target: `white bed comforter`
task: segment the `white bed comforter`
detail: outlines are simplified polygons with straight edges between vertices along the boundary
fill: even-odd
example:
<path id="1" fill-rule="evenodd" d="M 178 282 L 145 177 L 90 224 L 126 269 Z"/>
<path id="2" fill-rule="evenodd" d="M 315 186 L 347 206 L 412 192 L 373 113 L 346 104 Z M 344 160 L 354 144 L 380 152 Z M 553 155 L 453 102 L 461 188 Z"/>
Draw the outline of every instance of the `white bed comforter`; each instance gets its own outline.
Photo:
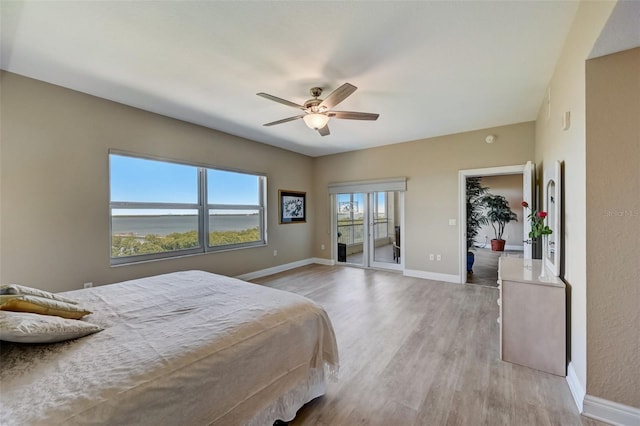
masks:
<path id="1" fill-rule="evenodd" d="M 45 345 L 23 345 L 2 343 L 0 377 L 0 422 L 4 425 L 98 424 L 103 425 L 243 425 L 248 424 L 271 425 L 275 419 L 292 420 L 299 406 L 324 393 L 325 371 L 338 371 L 338 355 L 333 329 L 324 309 L 304 297 L 226 277 L 199 271 L 174 273 L 66 293 L 93 311 L 85 320 L 103 326 L 104 331 L 74 341 Z"/>

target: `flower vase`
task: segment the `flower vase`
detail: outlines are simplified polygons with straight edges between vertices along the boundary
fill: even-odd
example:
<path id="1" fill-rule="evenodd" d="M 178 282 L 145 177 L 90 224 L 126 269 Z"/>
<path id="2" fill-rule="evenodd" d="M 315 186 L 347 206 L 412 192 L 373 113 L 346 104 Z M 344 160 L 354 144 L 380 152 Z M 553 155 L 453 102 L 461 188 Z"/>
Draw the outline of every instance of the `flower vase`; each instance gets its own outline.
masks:
<path id="1" fill-rule="evenodd" d="M 541 272 L 538 278 L 539 278 L 540 281 L 546 281 L 548 278 L 549 277 L 547 273 L 546 272 L 546 268 L 544 264 L 545 263 L 542 263 L 541 268 Z"/>
<path id="2" fill-rule="evenodd" d="M 548 277 L 547 272 L 546 274 L 545 260 L 546 252 L 548 248 L 547 246 L 548 242 L 548 240 L 547 242 L 548 236 L 546 235 L 542 235 L 542 252 L 541 271 L 539 277 L 540 282 L 541 281 L 546 281 Z"/>

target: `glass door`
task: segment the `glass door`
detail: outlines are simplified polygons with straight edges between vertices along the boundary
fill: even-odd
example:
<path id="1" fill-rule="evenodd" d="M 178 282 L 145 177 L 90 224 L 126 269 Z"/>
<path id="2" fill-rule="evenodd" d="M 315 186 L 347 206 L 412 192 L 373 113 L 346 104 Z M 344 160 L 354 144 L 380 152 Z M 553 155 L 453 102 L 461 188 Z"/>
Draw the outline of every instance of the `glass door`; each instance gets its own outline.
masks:
<path id="1" fill-rule="evenodd" d="M 342 194 L 336 194 L 337 245 L 337 262 L 365 266 L 365 252 L 368 247 L 365 243 L 365 237 L 366 233 L 365 228 L 367 222 L 365 220 L 366 194 L 362 193 L 346 193 Z"/>
<path id="2" fill-rule="evenodd" d="M 402 263 L 400 213 L 402 192 L 342 193 L 336 194 L 335 211 L 337 235 L 337 262 L 366 267 L 374 267 L 388 269 L 401 269 Z"/>
<path id="3" fill-rule="evenodd" d="M 387 269 L 401 269 L 402 252 L 401 248 L 400 203 L 401 192 L 390 191 L 388 192 L 373 192 L 369 193 L 369 239 L 368 243 L 369 247 L 369 266 Z"/>

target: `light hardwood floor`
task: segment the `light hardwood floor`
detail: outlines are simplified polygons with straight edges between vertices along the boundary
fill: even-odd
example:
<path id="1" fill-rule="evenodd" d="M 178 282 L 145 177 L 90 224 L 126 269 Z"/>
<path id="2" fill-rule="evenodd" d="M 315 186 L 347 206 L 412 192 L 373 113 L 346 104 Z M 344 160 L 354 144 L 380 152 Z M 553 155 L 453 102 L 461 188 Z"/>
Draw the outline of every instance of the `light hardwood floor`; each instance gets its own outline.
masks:
<path id="1" fill-rule="evenodd" d="M 512 255 L 523 256 L 523 251 L 511 251 L 495 252 L 488 248 L 474 248 L 473 252 L 475 256 L 475 260 L 473 268 L 473 273 L 467 275 L 467 284 L 482 285 L 492 287 L 497 287 L 498 269 L 498 260 L 500 256 L 507 255 Z"/>
<path id="2" fill-rule="evenodd" d="M 311 402 L 301 409 L 290 425 L 533 425 L 576 425 L 595 426 L 604 424 L 580 416 L 573 401 L 565 378 L 500 361 L 498 352 L 497 289 L 438 282 L 402 276 L 398 273 L 339 266 L 311 265 L 259 279 L 252 282 L 304 295 L 322 305 L 330 316 L 337 336 L 341 364 L 338 382 L 328 382 L 326 395 Z"/>

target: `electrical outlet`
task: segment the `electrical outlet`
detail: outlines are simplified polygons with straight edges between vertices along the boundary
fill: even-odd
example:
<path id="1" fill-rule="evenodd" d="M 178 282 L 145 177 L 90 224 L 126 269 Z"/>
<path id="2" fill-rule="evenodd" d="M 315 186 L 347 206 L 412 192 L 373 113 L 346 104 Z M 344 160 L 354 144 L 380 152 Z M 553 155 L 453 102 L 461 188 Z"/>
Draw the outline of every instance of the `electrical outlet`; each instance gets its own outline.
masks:
<path id="1" fill-rule="evenodd" d="M 432 261 L 434 260 L 434 254 L 429 254 L 429 260 Z"/>
<path id="2" fill-rule="evenodd" d="M 278 251 L 276 250 L 273 251 L 273 256 L 277 256 L 278 255 Z"/>
<path id="3" fill-rule="evenodd" d="M 325 250 L 325 246 L 323 243 L 321 246 L 321 250 Z"/>
<path id="4" fill-rule="evenodd" d="M 89 288 L 93 287 L 93 283 L 91 282 L 86 282 L 83 284 L 83 288 Z"/>
<path id="5" fill-rule="evenodd" d="M 437 254 L 436 259 L 437 261 L 441 261 L 442 259 L 441 254 Z"/>

